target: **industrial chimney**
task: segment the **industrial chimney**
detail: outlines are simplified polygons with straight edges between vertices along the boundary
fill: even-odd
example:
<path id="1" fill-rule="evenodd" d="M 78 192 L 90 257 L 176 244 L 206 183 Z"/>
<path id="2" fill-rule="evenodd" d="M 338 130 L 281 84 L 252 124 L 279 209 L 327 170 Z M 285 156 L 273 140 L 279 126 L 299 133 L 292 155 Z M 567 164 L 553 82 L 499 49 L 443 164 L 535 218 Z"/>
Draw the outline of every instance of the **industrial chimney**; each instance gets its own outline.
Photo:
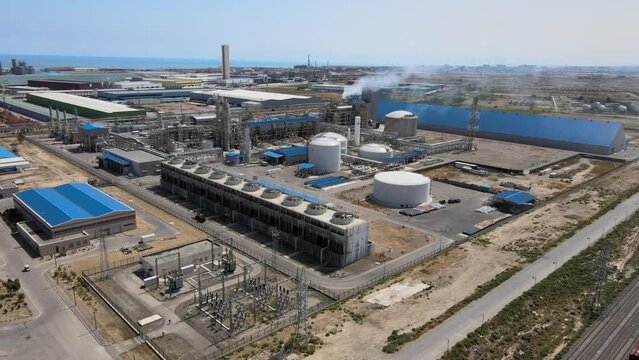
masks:
<path id="1" fill-rule="evenodd" d="M 353 142 L 354 146 L 359 146 L 360 144 L 361 130 L 361 118 L 360 116 L 356 116 L 354 120 L 354 137 Z"/>
<path id="2" fill-rule="evenodd" d="M 224 44 L 223 46 L 222 44 L 222 78 L 225 79 L 230 79 L 230 72 L 229 51 L 229 46 L 228 44 Z"/>

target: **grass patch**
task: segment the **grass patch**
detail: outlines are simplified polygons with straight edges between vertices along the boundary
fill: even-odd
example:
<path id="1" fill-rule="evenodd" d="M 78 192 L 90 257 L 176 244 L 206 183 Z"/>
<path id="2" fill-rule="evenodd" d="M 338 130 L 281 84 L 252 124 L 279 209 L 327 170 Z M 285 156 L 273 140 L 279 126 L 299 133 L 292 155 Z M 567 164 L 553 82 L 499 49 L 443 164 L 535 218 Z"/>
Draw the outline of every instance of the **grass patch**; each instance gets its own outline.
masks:
<path id="1" fill-rule="evenodd" d="M 542 359 L 552 355 L 561 348 L 564 352 L 596 318 L 599 314 L 630 281 L 637 273 L 639 258 L 637 247 L 633 247 L 634 253 L 623 269 L 617 269 L 611 266 L 607 267 L 607 277 L 602 289 L 601 303 L 598 311 L 593 312 L 588 305 L 596 280 L 596 271 L 600 253 L 605 245 L 601 240 L 571 259 L 556 271 L 509 304 L 495 317 L 473 332 L 447 352 L 441 359 L 458 359 L 463 358 L 490 359 L 510 357 L 517 359 Z M 634 235 L 639 227 L 639 213 L 621 224 L 604 238 L 610 245 L 612 260 L 622 257 L 627 245 L 634 239 Z"/>

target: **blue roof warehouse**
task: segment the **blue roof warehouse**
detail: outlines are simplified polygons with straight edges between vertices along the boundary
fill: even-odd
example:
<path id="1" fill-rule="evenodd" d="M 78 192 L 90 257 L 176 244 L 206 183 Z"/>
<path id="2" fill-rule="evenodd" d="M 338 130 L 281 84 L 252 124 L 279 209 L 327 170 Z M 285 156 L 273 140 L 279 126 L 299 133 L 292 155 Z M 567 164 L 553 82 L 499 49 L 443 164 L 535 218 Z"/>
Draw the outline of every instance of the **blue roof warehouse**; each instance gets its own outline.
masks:
<path id="1" fill-rule="evenodd" d="M 621 122 L 584 119 L 578 119 L 563 117 L 483 110 L 480 115 L 479 128 L 476 136 L 484 138 L 589 153 L 607 155 L 617 152 L 625 148 L 625 139 L 623 126 Z M 415 113 L 419 119 L 418 125 L 420 129 L 463 135 L 467 132 L 470 110 L 466 108 L 394 101 L 386 99 L 380 99 L 377 103 L 376 114 L 377 118 L 382 118 L 387 113 L 397 110 L 405 110 Z"/>
<path id="2" fill-rule="evenodd" d="M 135 210 L 115 199 L 98 189 L 83 183 L 71 183 L 51 188 L 39 189 L 30 189 L 13 194 L 15 206 L 25 221 L 18 223 L 18 231 L 21 235 L 34 249 L 41 256 L 69 250 L 88 245 L 90 239 L 103 235 L 109 235 L 137 228 Z"/>

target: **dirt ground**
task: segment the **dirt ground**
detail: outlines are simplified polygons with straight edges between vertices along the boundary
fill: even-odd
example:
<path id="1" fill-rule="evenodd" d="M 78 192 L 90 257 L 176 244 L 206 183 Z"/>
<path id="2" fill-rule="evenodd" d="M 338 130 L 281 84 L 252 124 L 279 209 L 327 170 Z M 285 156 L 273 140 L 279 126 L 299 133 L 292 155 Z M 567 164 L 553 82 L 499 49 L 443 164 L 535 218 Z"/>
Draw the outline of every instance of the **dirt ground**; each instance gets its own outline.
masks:
<path id="1" fill-rule="evenodd" d="M 159 358 L 144 344 L 140 344 L 130 350 L 119 355 L 121 360 L 156 360 Z"/>
<path id="2" fill-rule="evenodd" d="M 13 322 L 29 318 L 32 316 L 32 312 L 25 300 L 20 300 L 20 294 L 24 295 L 22 291 L 14 292 L 16 293 L 9 293 L 5 287 L 1 283 L 0 285 L 0 309 L 0 324 L 4 323 Z"/>
<path id="3" fill-rule="evenodd" d="M 372 201 L 367 198 L 373 192 L 373 188 L 372 184 L 368 184 L 357 188 L 351 188 L 347 190 L 340 192 L 337 196 L 341 199 L 366 208 L 388 215 L 394 213 L 394 210 L 382 206 Z"/>
<path id="4" fill-rule="evenodd" d="M 500 190 L 509 190 L 499 184 L 502 182 L 509 181 L 518 184 L 531 186 L 530 192 L 540 199 L 547 200 L 557 195 L 562 192 L 601 175 L 607 171 L 619 166 L 622 163 L 586 158 L 575 158 L 561 163 L 560 167 L 575 165 L 578 170 L 574 172 L 571 177 L 573 181 L 569 183 L 563 181 L 559 178 L 551 178 L 546 175 L 541 177 L 537 174 L 521 175 L 513 175 L 501 172 L 493 171 L 489 171 L 489 175 L 484 177 L 465 172 L 450 165 L 419 172 L 423 175 L 432 178 L 443 178 L 473 184 L 485 184 Z"/>
<path id="5" fill-rule="evenodd" d="M 23 143 L 18 145 L 18 156 L 22 156 L 30 162 L 30 168 L 20 173 L 6 174 L 2 174 L 0 182 L 4 183 L 13 181 L 19 179 L 25 183 L 19 186 L 20 190 L 36 187 L 42 188 L 55 186 L 70 182 L 85 182 L 90 178 L 89 174 L 63 160 L 28 142 L 24 141 Z M 0 144 L 11 150 L 11 144 L 16 140 L 12 138 L 4 138 L 0 140 Z"/>
<path id="6" fill-rule="evenodd" d="M 546 204 L 487 233 L 478 239 L 467 243 L 408 272 L 395 279 L 366 292 L 371 292 L 397 282 L 421 281 L 433 286 L 430 290 L 425 291 L 387 307 L 367 303 L 362 300 L 363 295 L 348 301 L 339 309 L 323 312 L 313 319 L 313 334 L 319 337 L 324 343 L 309 359 L 385 359 L 393 357 L 380 351 L 392 330 L 407 330 L 423 324 L 441 314 L 452 306 L 473 293 L 479 285 L 484 284 L 508 267 L 530 260 L 546 251 L 574 229 L 579 221 L 586 221 L 596 214 L 602 207 L 613 201 L 624 191 L 639 185 L 639 180 L 635 175 L 639 168 L 639 164 L 631 164 L 620 172 L 606 176 L 558 201 Z"/>
<path id="7" fill-rule="evenodd" d="M 415 250 L 433 241 L 433 237 L 425 234 L 422 232 L 411 228 L 407 228 L 401 225 L 380 220 L 376 220 L 369 223 L 369 240 L 375 242 L 376 246 L 375 251 L 375 256 L 379 256 L 381 261 L 383 259 L 396 258 L 404 254 Z"/>

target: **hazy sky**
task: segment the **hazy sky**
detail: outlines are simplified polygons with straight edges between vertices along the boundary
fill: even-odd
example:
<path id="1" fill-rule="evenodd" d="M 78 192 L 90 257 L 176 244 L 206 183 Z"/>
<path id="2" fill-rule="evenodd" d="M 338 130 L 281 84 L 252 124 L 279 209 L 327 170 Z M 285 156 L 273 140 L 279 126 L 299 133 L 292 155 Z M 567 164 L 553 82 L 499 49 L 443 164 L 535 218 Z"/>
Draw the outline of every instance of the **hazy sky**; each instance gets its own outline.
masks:
<path id="1" fill-rule="evenodd" d="M 323 0 L 319 1 L 289 0 L 220 1 L 206 0 L 8 0 L 0 2 L 0 53 L 189 58 L 218 59 L 220 43 L 230 44 L 232 58 L 241 60 L 292 61 L 305 63 L 307 53 L 320 64 L 352 64 L 413 65 L 506 63 L 511 64 L 639 65 L 639 0 L 407 0 Z"/>

